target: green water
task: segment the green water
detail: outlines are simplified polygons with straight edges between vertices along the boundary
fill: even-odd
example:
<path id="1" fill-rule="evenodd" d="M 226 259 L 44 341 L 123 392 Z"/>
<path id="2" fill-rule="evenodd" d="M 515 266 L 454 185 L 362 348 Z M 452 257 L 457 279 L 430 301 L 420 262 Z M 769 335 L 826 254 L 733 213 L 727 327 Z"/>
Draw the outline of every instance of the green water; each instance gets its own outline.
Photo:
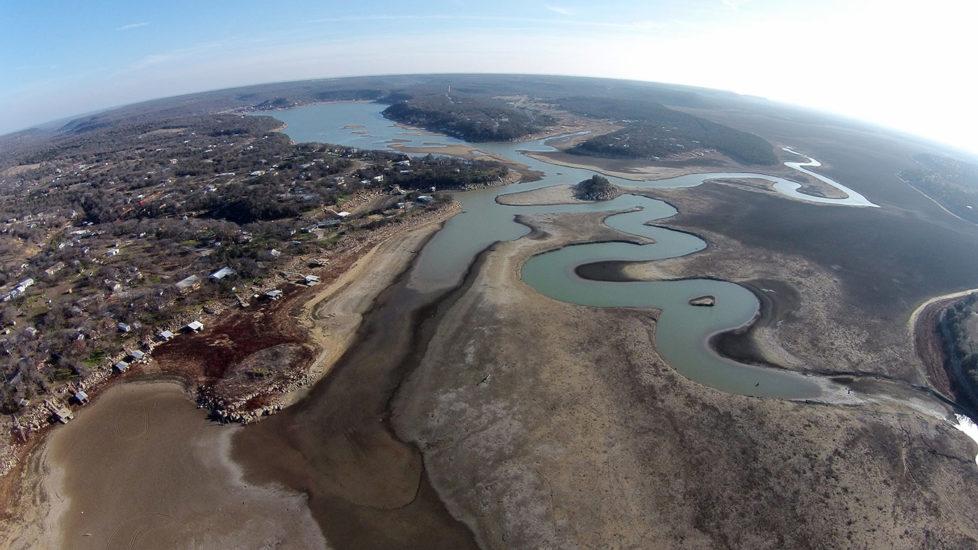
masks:
<path id="1" fill-rule="evenodd" d="M 584 280 L 574 270 L 581 264 L 615 260 L 648 261 L 675 257 L 702 251 L 706 243 L 694 235 L 645 224 L 671 216 L 677 212 L 665 202 L 630 194 L 605 202 L 567 205 L 507 206 L 496 203 L 496 196 L 560 184 L 576 183 L 593 175 L 589 170 L 552 165 L 526 156 L 521 151 L 554 151 L 544 140 L 530 142 L 477 144 L 477 149 L 520 163 L 545 175 L 538 181 L 454 194 L 464 210 L 448 222 L 423 249 L 410 276 L 410 286 L 425 293 L 441 290 L 457 284 L 477 254 L 495 242 L 518 239 L 530 230 L 513 219 L 518 214 L 601 212 L 624 212 L 607 217 L 605 224 L 623 233 L 653 239 L 655 244 L 640 245 L 621 242 L 580 244 L 541 254 L 527 261 L 521 274 L 525 282 L 542 294 L 561 301 L 595 307 L 657 308 L 662 311 L 656 331 L 656 348 L 670 364 L 688 378 L 726 392 L 748 395 L 801 399 L 819 397 L 822 385 L 815 378 L 780 370 L 741 364 L 718 356 L 707 345 L 708 336 L 748 324 L 758 311 L 758 303 L 753 293 L 734 283 L 706 279 L 642 282 L 612 282 Z M 453 138 L 401 128 L 381 116 L 382 105 L 367 103 L 339 103 L 308 106 L 266 113 L 288 123 L 287 134 L 296 141 L 317 141 L 364 148 L 386 149 L 394 142 L 410 146 L 465 143 Z M 798 183 L 763 174 L 741 173 L 699 174 L 646 182 L 609 178 L 613 183 L 630 188 L 692 187 L 714 178 L 762 178 L 774 182 L 776 190 L 795 200 L 860 207 L 875 207 L 863 195 L 803 168 L 819 166 L 816 160 L 801 163 L 786 163 L 792 168 L 810 173 L 847 193 L 846 199 L 826 199 L 797 193 Z M 689 299 L 709 294 L 717 298 L 715 307 L 690 307 Z"/>

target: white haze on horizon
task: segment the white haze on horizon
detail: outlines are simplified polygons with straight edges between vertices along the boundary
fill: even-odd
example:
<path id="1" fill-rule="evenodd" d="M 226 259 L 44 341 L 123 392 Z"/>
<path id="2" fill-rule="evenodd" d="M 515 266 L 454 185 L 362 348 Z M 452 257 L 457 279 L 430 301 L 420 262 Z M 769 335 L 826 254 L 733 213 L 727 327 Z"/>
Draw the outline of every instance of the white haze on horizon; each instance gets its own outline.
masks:
<path id="1" fill-rule="evenodd" d="M 842 115 L 911 133 L 978 154 L 978 107 L 974 106 L 978 88 L 964 57 L 978 50 L 971 27 L 978 18 L 978 2 L 949 0 L 924 6 L 875 1 L 855 4 L 843 13 L 819 14 L 810 18 L 775 16 L 750 18 L 735 25 L 640 21 L 620 28 L 598 25 L 557 29 L 518 19 L 494 29 L 329 38 L 317 33 L 316 27 L 277 38 L 254 38 L 192 45 L 143 57 L 122 68 L 107 68 L 79 79 L 66 76 L 28 87 L 3 101 L 12 112 L 3 114 L 0 131 L 5 132 L 70 115 L 153 98 L 256 83 L 315 78 L 377 74 L 479 72 L 558 74 L 619 78 L 692 85 L 736 92 Z M 937 5 L 943 5 L 951 16 L 941 18 Z M 326 20 L 317 25 L 336 25 Z"/>

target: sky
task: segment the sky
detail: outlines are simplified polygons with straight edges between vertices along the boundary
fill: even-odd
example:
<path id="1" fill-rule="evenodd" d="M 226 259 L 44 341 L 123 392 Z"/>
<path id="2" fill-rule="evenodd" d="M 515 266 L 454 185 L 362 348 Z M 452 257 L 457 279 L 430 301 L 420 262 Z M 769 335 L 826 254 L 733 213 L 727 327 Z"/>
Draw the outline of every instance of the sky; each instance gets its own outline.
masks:
<path id="1" fill-rule="evenodd" d="M 978 81 L 973 56 L 978 50 L 978 0 L 634 0 L 630 1 L 514 0 L 351 1 L 153 0 L 0 0 L 0 134 L 94 110 L 158 97 L 256 83 L 336 76 L 438 72 L 497 72 L 601 76 L 695 85 L 754 95 L 853 117 L 926 137 L 978 153 Z"/>

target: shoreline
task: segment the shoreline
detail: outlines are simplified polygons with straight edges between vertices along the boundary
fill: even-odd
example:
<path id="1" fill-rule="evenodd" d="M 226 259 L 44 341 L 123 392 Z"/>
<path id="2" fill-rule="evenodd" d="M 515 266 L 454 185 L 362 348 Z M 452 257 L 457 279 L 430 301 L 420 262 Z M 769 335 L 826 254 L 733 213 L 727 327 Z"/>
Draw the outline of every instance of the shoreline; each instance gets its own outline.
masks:
<path id="1" fill-rule="evenodd" d="M 586 162 L 572 162 L 567 160 L 555 158 L 545 153 L 528 151 L 522 151 L 525 155 L 536 160 L 557 166 L 587 170 L 611 177 L 615 177 L 638 182 L 645 181 L 653 181 L 693 174 L 717 172 L 725 167 L 712 165 L 708 166 L 684 167 L 655 166 L 651 161 L 645 167 L 649 170 L 627 171 L 614 170 L 595 164 L 590 164 Z M 561 151 L 557 151 L 558 154 L 566 154 Z"/>
<path id="2" fill-rule="evenodd" d="M 943 338 L 937 328 L 937 320 L 945 310 L 959 300 L 975 293 L 978 289 L 972 289 L 942 295 L 926 300 L 913 311 L 908 320 L 908 332 L 914 351 L 924 365 L 926 378 L 939 394 L 956 403 L 959 401 L 958 392 L 954 389 L 958 384 L 945 367 L 946 359 Z M 967 405 L 961 404 L 962 409 L 967 409 Z"/>
<path id="3" fill-rule="evenodd" d="M 434 216 L 402 231 L 396 231 L 375 243 L 335 280 L 294 306 L 280 302 L 270 307 L 281 309 L 280 313 L 294 319 L 296 311 L 310 315 L 308 319 L 299 319 L 309 330 L 309 341 L 320 347 L 320 353 L 308 366 L 309 371 L 305 383 L 276 395 L 276 402 L 265 410 L 271 411 L 297 403 L 330 369 L 352 344 L 352 335 L 357 332 L 361 318 L 372 307 L 377 295 L 386 289 L 388 280 L 397 278 L 412 265 L 417 253 L 444 222 L 459 211 L 458 203 L 452 203 Z M 43 459 L 48 443 L 56 432 L 57 425 L 45 425 L 42 430 L 32 433 L 26 443 L 15 446 L 17 460 L 12 469 L 0 479 L 0 492 L 5 495 L 4 523 L 8 524 L 1 534 L 6 540 L 14 540 L 11 522 L 23 511 L 20 505 L 25 499 L 36 498 L 38 489 L 48 476 L 29 471 L 32 463 Z M 154 361 L 149 365 L 120 376 L 112 376 L 90 392 L 91 402 L 77 412 L 86 412 L 96 407 L 105 395 L 118 387 L 125 387 L 131 384 L 160 383 L 178 384 L 191 408 L 198 393 L 194 388 L 195 383 L 185 375 L 162 368 Z M 331 315 L 331 327 L 344 331 L 338 335 L 330 335 L 313 314 Z M 370 272 L 371 277 L 356 277 Z M 24 526 L 29 527 L 35 523 L 27 522 Z M 60 429 L 72 429 L 71 424 Z"/>
<path id="4" fill-rule="evenodd" d="M 284 394 L 280 400 L 281 407 L 288 407 L 302 400 L 315 384 L 319 382 L 355 343 L 356 335 L 364 317 L 374 306 L 379 295 L 412 268 L 413 260 L 445 222 L 460 211 L 459 204 L 453 203 L 444 213 L 400 234 L 395 234 L 373 247 L 332 283 L 296 308 L 301 312 L 296 316 L 309 332 L 308 340 L 318 346 L 320 351 L 307 369 L 311 379 L 309 383 Z"/>

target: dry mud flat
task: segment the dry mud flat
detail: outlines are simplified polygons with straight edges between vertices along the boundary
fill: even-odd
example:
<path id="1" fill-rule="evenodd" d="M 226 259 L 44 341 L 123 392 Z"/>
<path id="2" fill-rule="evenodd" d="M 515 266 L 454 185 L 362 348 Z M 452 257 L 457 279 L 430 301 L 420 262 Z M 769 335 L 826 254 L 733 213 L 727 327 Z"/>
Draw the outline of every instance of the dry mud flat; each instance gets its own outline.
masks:
<path id="1" fill-rule="evenodd" d="M 503 205 L 515 206 L 519 206 L 543 204 L 574 204 L 585 203 L 589 201 L 579 199 L 574 196 L 574 186 L 569 184 L 561 184 L 525 191 L 498 196 L 496 202 Z"/>
<path id="2" fill-rule="evenodd" d="M 908 318 L 917 306 L 934 296 L 974 286 L 974 259 L 978 253 L 978 230 L 943 220 L 933 221 L 909 211 L 890 207 L 866 209 L 806 204 L 763 193 L 752 193 L 747 201 L 743 190 L 720 183 L 706 183 L 693 190 L 661 189 L 642 193 L 671 202 L 680 214 L 662 222 L 666 226 L 699 234 L 710 244 L 705 251 L 685 257 L 624 267 L 624 274 L 634 278 L 708 276 L 749 284 L 772 314 L 752 330 L 756 345 L 752 350 L 724 348 L 742 359 L 823 373 L 859 373 L 893 379 L 916 385 L 928 385 L 927 369 L 919 359 L 907 331 Z"/>
<path id="3" fill-rule="evenodd" d="M 597 310 L 553 301 L 534 292 L 518 280 L 520 265 L 530 255 L 568 242 L 607 239 L 610 231 L 599 223 L 603 213 L 532 218 L 537 230 L 531 237 L 495 246 L 469 288 L 446 313 L 419 366 L 397 392 L 392 421 L 400 437 L 417 443 L 430 478 L 452 515 L 467 523 L 482 547 L 901 547 L 978 545 L 978 476 L 972 443 L 946 423 L 899 408 L 841 407 L 726 395 L 687 380 L 663 362 L 654 349 L 655 312 L 632 310 Z"/>
<path id="4" fill-rule="evenodd" d="M 98 404 L 80 411 L 70 428 L 52 431 L 43 451 L 28 468 L 45 468 L 45 497 L 31 504 L 40 515 L 27 521 L 20 536 L 4 543 L 13 548 L 164 548 L 189 547 L 212 548 L 310 548 L 326 544 L 302 497 L 271 487 L 258 487 L 242 482 L 239 468 L 229 459 L 230 440 L 240 429 L 206 422 L 204 412 L 196 408 L 181 386 L 170 381 L 116 385 L 99 397 Z"/>

